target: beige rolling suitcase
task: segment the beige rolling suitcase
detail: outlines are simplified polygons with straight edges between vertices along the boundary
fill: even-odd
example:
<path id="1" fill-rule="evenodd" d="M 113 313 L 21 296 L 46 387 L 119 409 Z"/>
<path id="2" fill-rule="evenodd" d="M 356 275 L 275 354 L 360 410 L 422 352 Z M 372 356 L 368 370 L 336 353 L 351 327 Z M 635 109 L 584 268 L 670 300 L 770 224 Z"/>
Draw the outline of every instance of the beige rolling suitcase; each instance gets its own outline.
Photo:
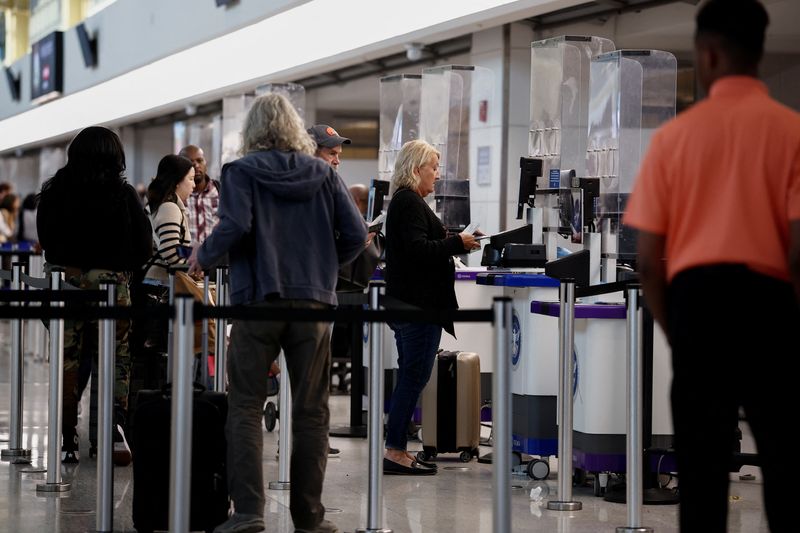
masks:
<path id="1" fill-rule="evenodd" d="M 480 364 L 478 354 L 469 352 L 439 351 L 430 379 L 422 394 L 422 431 L 423 451 L 418 453 L 418 458 L 424 461 L 435 457 L 439 453 L 460 452 L 460 461 L 469 462 L 473 456 L 477 458 L 480 433 Z"/>

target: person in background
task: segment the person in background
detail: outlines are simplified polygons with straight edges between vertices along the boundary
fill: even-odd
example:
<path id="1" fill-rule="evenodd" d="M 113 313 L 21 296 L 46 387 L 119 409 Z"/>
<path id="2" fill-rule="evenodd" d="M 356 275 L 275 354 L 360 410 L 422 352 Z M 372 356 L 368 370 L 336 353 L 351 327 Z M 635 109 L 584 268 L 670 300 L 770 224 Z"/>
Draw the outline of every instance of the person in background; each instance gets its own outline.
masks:
<path id="1" fill-rule="evenodd" d="M 10 194 L 13 190 L 13 188 L 11 184 L 7 182 L 0 182 L 0 200 L 1 200 L 8 194 Z"/>
<path id="2" fill-rule="evenodd" d="M 220 186 L 218 182 L 210 178 L 207 173 L 207 163 L 202 149 L 194 145 L 187 145 L 180 150 L 178 155 L 185 157 L 192 163 L 194 170 L 195 189 L 185 203 L 189 230 L 196 243 L 200 244 L 204 242 L 219 222 L 218 209 L 220 198 L 219 190 Z"/>
<path id="3" fill-rule="evenodd" d="M 369 189 L 366 185 L 359 183 L 350 186 L 349 190 L 353 199 L 362 215 L 366 218 L 369 199 Z"/>
<path id="4" fill-rule="evenodd" d="M 25 196 L 21 206 L 21 210 L 19 214 L 19 222 L 17 228 L 17 237 L 19 241 L 31 242 L 35 250 L 38 246 L 38 235 L 36 229 L 36 215 L 38 203 L 36 194 L 32 193 Z"/>
<path id="5" fill-rule="evenodd" d="M 351 143 L 350 139 L 340 136 L 333 128 L 327 125 L 322 124 L 311 127 L 307 131 L 316 145 L 314 156 L 329 164 L 332 168 L 337 169 L 340 163 L 340 158 L 342 151 L 342 145 Z M 329 457 L 337 457 L 341 454 L 339 448 L 329 447 L 328 453 Z M 337 329 L 334 325 L 332 332 L 332 337 L 337 337 Z M 332 346 L 337 345 L 338 341 L 334 338 L 332 341 Z M 344 376 L 340 376 L 340 382 L 343 382 Z M 341 268 L 347 268 L 351 263 Z M 340 289 L 339 283 L 336 290 Z"/>
<path id="6" fill-rule="evenodd" d="M 335 289 L 338 266 L 354 259 L 363 248 L 367 229 L 339 175 L 331 166 L 313 156 L 314 146 L 292 104 L 282 95 L 274 93 L 256 97 L 243 126 L 243 157 L 223 167 L 220 223 L 202 245 L 194 249 L 189 259 L 190 271 L 198 272 L 230 253 L 230 297 L 232 305 L 247 305 L 260 308 L 327 309 L 337 304 Z M 227 427 L 229 488 L 235 511 L 229 520 L 214 529 L 216 533 L 246 533 L 264 530 L 263 431 L 261 427 L 262 412 L 267 393 L 267 377 L 272 362 L 284 351 L 292 394 L 292 440 L 290 510 L 297 532 L 332 533 L 340 530 L 326 519 L 321 497 L 327 461 L 329 421 L 330 323 L 310 322 L 233 320 L 228 360 L 229 404 Z M 313 251 L 314 261 L 309 261 L 309 250 Z"/>
<path id="7" fill-rule="evenodd" d="M 770 98 L 766 85 L 757 79 L 769 15 L 756 0 L 710 0 L 702 6 L 696 17 L 695 50 L 697 79 L 709 96 L 656 131 L 642 164 L 623 221 L 638 230 L 638 266 L 646 304 L 667 335 L 672 351 L 671 401 L 680 496 L 680 532 L 723 532 L 727 530 L 729 480 L 740 411 L 742 407 L 756 443 L 763 479 L 764 506 L 771 532 L 797 531 L 792 475 L 786 473 L 786 459 L 796 452 L 791 415 L 800 409 L 794 372 L 787 372 L 787 364 L 798 354 L 796 333 L 800 314 L 800 115 Z"/>
<path id="8" fill-rule="evenodd" d="M 46 261 L 45 269 L 48 274 L 55 267 L 64 268 L 67 282 L 82 289 L 99 289 L 101 283 L 115 283 L 118 307 L 130 305 L 129 281 L 131 273 L 141 267 L 150 257 L 152 246 L 152 229 L 134 188 L 124 179 L 125 155 L 119 136 L 106 128 L 94 126 L 82 130 L 71 142 L 67 151 L 67 164 L 42 185 L 37 213 L 37 230 Z M 91 350 L 93 357 L 97 357 L 98 321 L 68 320 L 64 324 L 63 420 L 62 429 L 62 462 L 75 463 L 79 461 L 79 440 L 77 432 L 77 390 L 80 356 L 86 350 Z M 131 456 L 123 431 L 127 414 L 130 362 L 128 340 L 130 320 L 118 319 L 116 323 L 113 454 L 115 465 L 130 464 Z"/>
<path id="9" fill-rule="evenodd" d="M 16 232 L 17 220 L 19 215 L 20 205 L 19 197 L 15 194 L 9 193 L 0 200 L 0 243 L 16 241 Z"/>
<path id="10" fill-rule="evenodd" d="M 472 234 L 463 233 L 447 237 L 444 226 L 425 201 L 425 197 L 434 192 L 434 183 L 439 177 L 439 152 L 425 141 L 415 140 L 404 144 L 398 155 L 391 182 L 392 196 L 386 216 L 386 294 L 418 308 L 451 310 L 458 308 L 454 285 L 454 266 L 453 257 L 479 248 L 480 244 Z M 418 461 L 407 451 L 408 427 L 419 397 L 431 374 L 443 328 L 453 336 L 454 330 L 452 322 L 437 323 L 412 323 L 392 322 L 388 324 L 394 332 L 398 355 L 398 376 L 390 407 L 383 465 L 385 474 L 410 475 L 431 475 L 436 473 L 435 465 Z"/>
<path id="11" fill-rule="evenodd" d="M 338 170 L 340 163 L 340 157 L 342 153 L 342 145 L 347 144 L 351 144 L 351 139 L 339 135 L 331 126 L 324 124 L 317 124 L 307 130 L 316 144 L 315 156 L 329 163 L 333 168 Z"/>

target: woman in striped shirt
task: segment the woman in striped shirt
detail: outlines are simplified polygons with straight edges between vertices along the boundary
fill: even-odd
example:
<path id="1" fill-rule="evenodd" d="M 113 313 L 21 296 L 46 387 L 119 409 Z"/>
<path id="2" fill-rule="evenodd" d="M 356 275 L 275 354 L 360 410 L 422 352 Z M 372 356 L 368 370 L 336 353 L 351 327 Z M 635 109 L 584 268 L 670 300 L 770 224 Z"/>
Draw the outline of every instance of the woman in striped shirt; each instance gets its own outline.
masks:
<path id="1" fill-rule="evenodd" d="M 168 279 L 167 267 L 185 263 L 186 259 L 179 254 L 179 246 L 191 246 L 192 240 L 188 227 L 185 203 L 195 187 L 194 177 L 195 171 L 191 161 L 181 156 L 167 155 L 159 162 L 157 174 L 150 184 L 147 193 L 151 223 L 153 228 L 154 256 L 151 260 L 152 266 L 147 270 L 145 278 L 166 286 Z"/>

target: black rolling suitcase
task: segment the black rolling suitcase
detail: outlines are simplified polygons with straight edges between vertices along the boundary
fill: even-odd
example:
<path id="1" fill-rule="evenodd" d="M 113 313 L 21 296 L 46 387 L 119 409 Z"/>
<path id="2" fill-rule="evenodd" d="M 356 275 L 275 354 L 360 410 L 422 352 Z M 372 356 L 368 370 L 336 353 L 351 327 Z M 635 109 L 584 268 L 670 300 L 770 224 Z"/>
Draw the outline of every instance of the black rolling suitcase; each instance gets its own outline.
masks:
<path id="1" fill-rule="evenodd" d="M 133 446 L 133 525 L 139 533 L 169 529 L 169 490 L 171 423 L 171 388 L 168 384 L 162 390 L 142 390 L 137 394 L 135 411 L 131 423 Z M 210 532 L 218 525 L 227 520 L 230 503 L 227 487 L 225 424 L 227 413 L 227 397 L 225 393 L 206 391 L 200 384 L 195 384 L 193 408 L 190 525 L 191 531 L 202 530 Z"/>

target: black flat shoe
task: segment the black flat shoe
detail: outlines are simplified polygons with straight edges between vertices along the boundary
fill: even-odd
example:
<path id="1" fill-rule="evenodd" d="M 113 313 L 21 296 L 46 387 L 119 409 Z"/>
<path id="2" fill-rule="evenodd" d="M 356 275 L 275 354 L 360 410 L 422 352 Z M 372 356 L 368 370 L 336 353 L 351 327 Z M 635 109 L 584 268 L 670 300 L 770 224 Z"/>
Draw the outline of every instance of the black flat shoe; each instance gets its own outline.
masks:
<path id="1" fill-rule="evenodd" d="M 416 459 L 415 461 L 421 466 L 430 469 L 437 470 L 439 466 L 435 463 L 419 460 L 421 459 Z"/>
<path id="2" fill-rule="evenodd" d="M 434 469 L 426 468 L 420 465 L 417 461 L 413 461 L 409 467 L 384 458 L 383 461 L 383 470 L 385 475 L 433 475 L 438 472 Z"/>

